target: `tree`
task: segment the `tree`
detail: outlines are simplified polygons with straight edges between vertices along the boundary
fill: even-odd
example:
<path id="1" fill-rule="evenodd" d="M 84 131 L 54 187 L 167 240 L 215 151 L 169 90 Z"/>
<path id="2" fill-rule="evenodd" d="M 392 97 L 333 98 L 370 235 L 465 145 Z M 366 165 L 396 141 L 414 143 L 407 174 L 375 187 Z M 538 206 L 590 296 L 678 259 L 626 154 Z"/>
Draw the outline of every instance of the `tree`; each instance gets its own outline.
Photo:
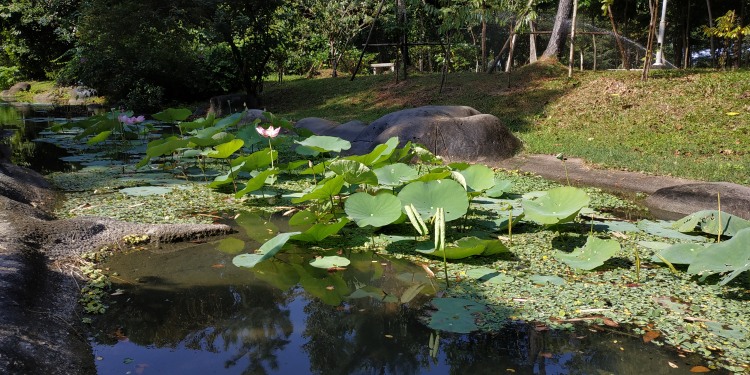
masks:
<path id="1" fill-rule="evenodd" d="M 554 24 L 550 39 L 541 59 L 556 59 L 567 33 L 566 25 L 569 20 L 569 16 L 572 6 L 573 0 L 560 0 L 559 2 Z"/>
<path id="2" fill-rule="evenodd" d="M 741 56 L 741 46 L 742 38 L 746 35 L 750 35 L 750 25 L 742 27 L 734 10 L 730 10 L 723 16 L 717 18 L 716 26 L 712 27 L 703 25 L 702 28 L 705 35 L 710 36 L 716 36 L 724 39 L 725 43 L 725 47 L 719 60 L 719 65 L 724 69 L 728 59 L 728 52 L 732 43 L 734 46 L 734 67 L 739 68 Z"/>

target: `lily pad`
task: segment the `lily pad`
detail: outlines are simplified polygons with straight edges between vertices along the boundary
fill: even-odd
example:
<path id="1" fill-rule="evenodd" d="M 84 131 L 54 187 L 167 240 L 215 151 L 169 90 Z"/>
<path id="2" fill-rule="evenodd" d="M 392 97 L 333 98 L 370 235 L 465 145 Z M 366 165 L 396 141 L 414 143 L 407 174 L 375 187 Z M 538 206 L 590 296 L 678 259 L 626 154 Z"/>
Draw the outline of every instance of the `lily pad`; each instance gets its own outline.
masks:
<path id="1" fill-rule="evenodd" d="M 468 208 L 468 200 L 465 190 L 456 182 L 452 180 L 437 180 L 426 183 L 422 182 L 413 182 L 405 186 L 397 196 L 401 200 L 402 210 L 411 203 L 425 220 L 434 216 L 438 208 L 443 207 L 445 212 L 445 222 L 457 219 L 465 214 Z"/>
<path id="2" fill-rule="evenodd" d="M 669 262 L 673 264 L 689 264 L 693 263 L 698 255 L 699 254 L 707 249 L 707 248 L 699 244 L 677 244 L 669 247 L 658 253 Z M 651 258 L 651 262 L 663 262 L 660 258 L 655 255 Z"/>
<path id="3" fill-rule="evenodd" d="M 489 189 L 485 191 L 485 196 L 493 198 L 497 198 L 505 194 L 509 193 L 513 186 L 512 181 L 506 180 L 500 180 L 494 179 L 494 186 Z"/>
<path id="4" fill-rule="evenodd" d="M 337 160 L 329 166 L 330 170 L 339 175 L 344 176 L 345 181 L 350 184 L 359 184 L 378 185 L 378 178 L 374 172 L 364 164 L 357 161 L 349 160 Z"/>
<path id="5" fill-rule="evenodd" d="M 424 254 L 443 258 L 444 255 L 446 259 L 461 259 L 475 255 L 478 255 L 484 252 L 484 246 L 469 247 L 465 248 L 457 247 L 445 247 L 445 251 L 436 251 L 434 245 L 430 240 L 417 246 L 416 251 Z"/>
<path id="6" fill-rule="evenodd" d="M 124 188 L 118 191 L 121 193 L 133 196 L 141 196 L 160 195 L 167 194 L 173 191 L 172 188 L 157 186 L 143 186 L 139 187 Z"/>
<path id="7" fill-rule="evenodd" d="M 458 333 L 468 333 L 478 329 L 476 322 L 476 314 L 490 311 L 485 305 L 467 299 L 451 298 L 436 298 L 430 302 L 439 310 L 432 313 L 428 320 L 427 325 L 433 329 Z"/>
<path id="8" fill-rule="evenodd" d="M 319 242 L 328 237 L 336 233 L 350 221 L 348 218 L 342 218 L 339 222 L 331 224 L 319 223 L 314 225 L 304 232 L 294 236 L 290 239 L 306 242 Z"/>
<path id="9" fill-rule="evenodd" d="M 398 219 L 401 215 L 401 203 L 398 198 L 390 194 L 380 194 L 375 196 L 365 193 L 356 193 L 349 197 L 345 203 L 345 211 L 361 228 L 369 225 L 375 227 L 380 227 L 391 223 Z"/>
<path id="10" fill-rule="evenodd" d="M 546 283 L 550 283 L 556 285 L 565 285 L 565 279 L 556 276 L 533 275 L 529 277 L 529 280 L 538 285 L 545 285 Z"/>
<path id="11" fill-rule="evenodd" d="M 492 188 L 495 184 L 494 171 L 485 165 L 477 164 L 470 166 L 467 168 L 460 171 L 464 178 L 469 192 L 480 192 Z"/>
<path id="12" fill-rule="evenodd" d="M 295 143 L 302 145 L 319 152 L 337 152 L 339 153 L 343 150 L 347 150 L 351 148 L 351 143 L 338 137 L 322 136 L 317 136 L 313 135 L 302 141 L 295 141 Z"/>
<path id="13" fill-rule="evenodd" d="M 607 260 L 616 254 L 621 248 L 619 242 L 612 240 L 605 240 L 599 239 L 593 236 L 589 236 L 585 245 L 583 248 L 577 248 L 571 253 L 566 253 L 559 251 L 555 254 L 555 258 L 562 261 L 567 265 L 571 267 L 586 270 L 590 270 L 602 265 Z"/>
<path id="14" fill-rule="evenodd" d="M 657 236 L 669 238 L 682 239 L 694 242 L 704 242 L 708 239 L 702 236 L 690 235 L 683 233 L 671 228 L 673 223 L 668 221 L 656 221 L 642 220 L 637 223 L 638 228 L 647 233 Z"/>
<path id="15" fill-rule="evenodd" d="M 589 198 L 585 191 L 577 188 L 569 187 L 559 187 L 548 190 L 547 194 L 535 200 L 524 200 L 522 203 L 526 217 L 541 224 L 548 225 L 553 225 L 572 221 L 578 214 L 581 209 L 589 203 Z"/>
<path id="16" fill-rule="evenodd" d="M 499 271 L 487 268 L 478 268 L 467 271 L 466 275 L 473 278 L 485 281 L 492 284 L 503 284 L 512 282 L 513 278 Z"/>
<path id="17" fill-rule="evenodd" d="M 343 267 L 347 266 L 351 263 L 349 259 L 343 257 L 337 256 L 325 256 L 323 257 L 315 258 L 309 262 L 311 266 L 318 268 L 327 269 L 338 267 Z"/>
<path id="18" fill-rule="evenodd" d="M 373 171 L 376 175 L 379 184 L 389 186 L 399 186 L 415 179 L 420 176 L 417 171 L 405 164 L 401 163 L 397 163 L 378 168 Z"/>
<path id="19" fill-rule="evenodd" d="M 714 244 L 698 254 L 688 268 L 688 273 L 708 275 L 715 273 L 731 272 L 746 268 L 750 262 L 750 228 L 742 230 L 729 240 Z M 734 272 L 722 281 L 723 285 L 738 275 Z"/>
<path id="20" fill-rule="evenodd" d="M 717 322 L 705 322 L 706 327 L 708 328 L 710 332 L 719 336 L 730 339 L 737 340 L 744 340 L 747 336 L 746 332 L 744 332 L 740 326 L 736 326 L 734 325 L 730 326 L 730 329 L 724 329 L 724 327 L 721 323 Z"/>
<path id="21" fill-rule="evenodd" d="M 682 232 L 693 232 L 698 227 L 702 232 L 715 235 L 721 234 L 727 236 L 733 236 L 743 229 L 750 228 L 750 222 L 734 215 L 724 212 L 719 213 L 717 210 L 704 210 L 689 215 L 673 224 L 672 228 Z M 721 223 L 719 223 L 719 216 L 721 219 Z"/>
<path id="22" fill-rule="evenodd" d="M 290 237 L 300 233 L 301 232 L 289 232 L 280 234 L 263 244 L 257 253 L 251 254 L 243 254 L 233 258 L 233 264 L 239 267 L 253 268 L 258 263 L 272 257 L 284 246 Z"/>

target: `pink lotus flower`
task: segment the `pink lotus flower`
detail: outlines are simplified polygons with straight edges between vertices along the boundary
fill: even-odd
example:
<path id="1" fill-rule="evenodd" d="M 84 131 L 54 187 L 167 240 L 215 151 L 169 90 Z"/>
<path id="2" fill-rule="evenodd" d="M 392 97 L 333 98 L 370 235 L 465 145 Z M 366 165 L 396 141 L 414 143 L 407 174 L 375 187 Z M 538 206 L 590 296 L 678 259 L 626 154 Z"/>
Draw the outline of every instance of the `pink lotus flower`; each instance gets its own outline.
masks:
<path id="1" fill-rule="evenodd" d="M 120 115 L 119 117 L 118 115 L 118 120 L 122 123 L 130 124 L 134 124 L 139 123 L 145 121 L 145 117 L 141 115 L 142 116 L 134 117 L 129 117 L 125 115 Z"/>
<path id="2" fill-rule="evenodd" d="M 279 127 L 274 129 L 274 128 L 275 127 L 271 126 L 267 129 L 262 128 L 264 127 L 260 126 L 256 127 L 256 131 L 261 135 L 265 137 L 275 138 L 278 135 L 281 128 Z"/>

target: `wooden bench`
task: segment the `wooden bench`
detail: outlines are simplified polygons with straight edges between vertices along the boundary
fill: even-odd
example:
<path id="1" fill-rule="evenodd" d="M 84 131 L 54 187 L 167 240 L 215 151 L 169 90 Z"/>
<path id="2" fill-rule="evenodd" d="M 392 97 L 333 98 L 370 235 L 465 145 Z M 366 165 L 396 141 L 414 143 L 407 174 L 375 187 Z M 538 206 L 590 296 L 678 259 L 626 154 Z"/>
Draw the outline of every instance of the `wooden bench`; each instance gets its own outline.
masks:
<path id="1" fill-rule="evenodd" d="M 393 63 L 377 63 L 375 64 L 370 64 L 370 65 L 373 69 L 375 75 L 379 74 L 383 72 L 386 68 L 390 68 L 390 71 L 395 71 L 395 64 Z"/>

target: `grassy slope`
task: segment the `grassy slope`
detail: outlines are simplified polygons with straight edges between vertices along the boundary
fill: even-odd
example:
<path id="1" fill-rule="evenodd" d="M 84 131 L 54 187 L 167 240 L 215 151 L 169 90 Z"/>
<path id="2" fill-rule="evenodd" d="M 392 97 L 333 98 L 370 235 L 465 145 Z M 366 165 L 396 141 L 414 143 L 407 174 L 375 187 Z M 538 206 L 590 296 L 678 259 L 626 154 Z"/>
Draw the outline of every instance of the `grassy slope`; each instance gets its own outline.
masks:
<path id="1" fill-rule="evenodd" d="M 510 89 L 505 73 L 490 75 L 466 73 L 449 74 L 442 95 L 438 94 L 440 74 L 412 74 L 408 81 L 396 84 L 392 75 L 358 77 L 353 83 L 347 77 L 289 81 L 282 84 L 268 83 L 264 99 L 268 110 L 293 120 L 309 117 L 320 117 L 342 122 L 354 119 L 369 122 L 396 110 L 428 105 L 466 105 L 497 116 L 525 143 L 525 153 L 560 153 L 583 158 L 591 164 L 604 168 L 625 169 L 711 181 L 730 181 L 750 186 L 750 72 L 676 71 L 653 71 L 650 81 L 642 84 L 639 72 L 575 72 L 572 80 L 567 79 L 566 69 L 559 65 L 534 64 L 513 72 Z M 728 112 L 740 112 L 731 117 Z"/>

